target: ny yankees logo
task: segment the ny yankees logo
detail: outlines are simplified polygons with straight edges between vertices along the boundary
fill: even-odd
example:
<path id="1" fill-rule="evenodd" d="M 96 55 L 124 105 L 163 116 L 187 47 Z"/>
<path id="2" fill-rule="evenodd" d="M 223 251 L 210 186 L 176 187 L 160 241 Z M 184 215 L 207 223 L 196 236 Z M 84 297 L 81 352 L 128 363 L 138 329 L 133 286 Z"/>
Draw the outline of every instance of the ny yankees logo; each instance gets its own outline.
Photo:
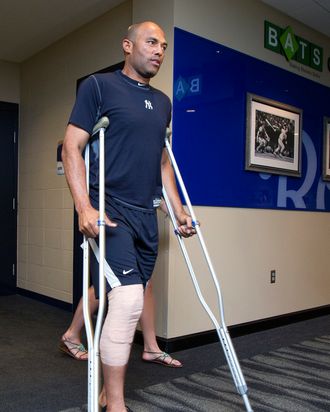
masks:
<path id="1" fill-rule="evenodd" d="M 146 109 L 153 110 L 152 103 L 148 100 L 144 100 L 145 106 Z"/>

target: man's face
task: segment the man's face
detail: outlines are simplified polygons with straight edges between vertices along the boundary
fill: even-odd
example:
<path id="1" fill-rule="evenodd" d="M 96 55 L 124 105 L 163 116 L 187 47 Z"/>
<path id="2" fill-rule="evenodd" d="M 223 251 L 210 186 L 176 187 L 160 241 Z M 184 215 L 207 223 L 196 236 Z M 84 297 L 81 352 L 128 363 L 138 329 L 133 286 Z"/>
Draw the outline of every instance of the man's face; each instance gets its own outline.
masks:
<path id="1" fill-rule="evenodd" d="M 127 61 L 131 67 L 131 69 L 144 79 L 149 79 L 156 75 L 163 61 L 165 52 L 167 45 L 163 31 L 159 26 L 151 23 L 146 23 L 138 29 L 134 37 L 130 42 L 131 44 L 129 56 L 127 57 Z"/>

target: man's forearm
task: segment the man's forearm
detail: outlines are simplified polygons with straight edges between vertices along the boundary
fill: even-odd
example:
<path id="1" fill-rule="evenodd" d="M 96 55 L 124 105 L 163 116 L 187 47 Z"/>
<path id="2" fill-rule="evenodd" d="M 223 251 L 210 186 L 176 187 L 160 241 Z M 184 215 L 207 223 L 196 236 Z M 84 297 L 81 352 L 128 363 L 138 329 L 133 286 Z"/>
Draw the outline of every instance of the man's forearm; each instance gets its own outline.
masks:
<path id="1" fill-rule="evenodd" d="M 86 183 L 86 173 L 85 164 L 80 151 L 76 149 L 64 144 L 63 147 L 62 156 L 65 173 L 66 178 L 74 201 L 75 207 L 78 213 L 90 206 L 90 203 Z"/>
<path id="2" fill-rule="evenodd" d="M 177 217 L 184 213 L 184 209 L 179 195 L 176 183 L 174 172 L 172 167 L 170 163 L 166 161 L 166 163 L 162 165 L 162 182 L 167 194 L 174 212 Z"/>

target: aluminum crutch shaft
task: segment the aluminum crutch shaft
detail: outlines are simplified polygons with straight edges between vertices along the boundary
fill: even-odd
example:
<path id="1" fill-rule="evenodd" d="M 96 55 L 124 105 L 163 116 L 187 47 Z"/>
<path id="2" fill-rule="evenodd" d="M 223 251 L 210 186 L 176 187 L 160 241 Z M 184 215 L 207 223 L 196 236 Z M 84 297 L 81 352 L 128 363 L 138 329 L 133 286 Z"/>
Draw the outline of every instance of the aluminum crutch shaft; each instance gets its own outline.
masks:
<path id="1" fill-rule="evenodd" d="M 89 367 L 88 370 L 88 412 L 95 412 L 99 411 L 99 407 L 98 398 L 100 390 L 100 356 L 99 345 L 105 306 L 105 280 L 104 271 L 105 249 L 105 160 L 105 144 L 104 140 L 105 136 L 105 131 L 109 124 L 109 119 L 106 117 L 102 117 L 93 128 L 92 136 L 99 133 L 99 218 L 97 223 L 99 227 L 99 252 L 100 256 L 99 263 L 99 306 L 94 335 L 92 331 L 92 323 L 88 319 L 90 319 L 88 303 L 89 270 L 88 273 L 88 281 L 85 281 L 86 285 L 84 290 L 85 294 L 84 302 L 87 301 L 84 305 L 84 319 L 87 319 L 86 328 L 87 332 L 87 339 L 89 339 L 88 356 Z M 88 181 L 87 172 L 89 173 L 89 161 L 86 169 L 86 182 Z M 84 238 L 84 251 L 89 248 L 85 244 Z M 84 265 L 89 262 L 86 260 L 84 255 Z M 85 255 L 88 256 L 88 251 Z"/>
<path id="2" fill-rule="evenodd" d="M 92 362 L 93 354 L 93 339 L 94 335 L 93 330 L 91 317 L 89 309 L 89 285 L 90 281 L 89 262 L 89 247 L 88 240 L 85 235 L 83 238 L 83 311 L 86 334 L 89 354 L 88 359 L 88 411 L 92 411 L 93 397 L 93 393 L 92 389 L 94 385 L 93 382 L 93 360 Z M 87 190 L 89 191 L 89 144 L 86 145 L 85 152 L 85 157 L 86 179 Z"/>
<path id="3" fill-rule="evenodd" d="M 248 399 L 247 394 L 248 390 L 233 346 L 228 332 L 224 327 L 220 326 L 215 316 L 207 304 L 201 292 L 189 255 L 179 232 L 174 213 L 165 189 L 163 187 L 163 195 L 174 229 L 177 238 L 191 277 L 192 279 L 195 290 L 202 305 L 212 321 L 216 329 L 226 360 L 231 372 L 237 391 L 243 398 L 247 412 L 253 412 Z"/>

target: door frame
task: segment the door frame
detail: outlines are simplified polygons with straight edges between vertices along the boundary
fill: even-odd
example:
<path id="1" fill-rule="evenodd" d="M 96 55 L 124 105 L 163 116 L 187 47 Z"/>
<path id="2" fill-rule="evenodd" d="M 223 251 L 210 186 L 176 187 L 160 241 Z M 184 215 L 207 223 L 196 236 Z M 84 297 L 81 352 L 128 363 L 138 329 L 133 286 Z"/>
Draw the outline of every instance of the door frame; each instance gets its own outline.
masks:
<path id="1" fill-rule="evenodd" d="M 10 294 L 16 294 L 17 290 L 17 228 L 18 206 L 18 164 L 18 135 L 19 113 L 19 104 L 15 103 L 0 101 L 0 110 L 14 112 L 13 129 L 13 155 L 14 159 L 13 170 L 13 208 L 14 214 L 13 218 L 14 228 L 12 235 L 14 238 L 12 242 L 14 250 L 10 251 L 13 257 L 13 270 L 12 274 L 14 279 L 13 284 L 15 285 L 11 286 L 1 285 L 3 293 Z"/>

